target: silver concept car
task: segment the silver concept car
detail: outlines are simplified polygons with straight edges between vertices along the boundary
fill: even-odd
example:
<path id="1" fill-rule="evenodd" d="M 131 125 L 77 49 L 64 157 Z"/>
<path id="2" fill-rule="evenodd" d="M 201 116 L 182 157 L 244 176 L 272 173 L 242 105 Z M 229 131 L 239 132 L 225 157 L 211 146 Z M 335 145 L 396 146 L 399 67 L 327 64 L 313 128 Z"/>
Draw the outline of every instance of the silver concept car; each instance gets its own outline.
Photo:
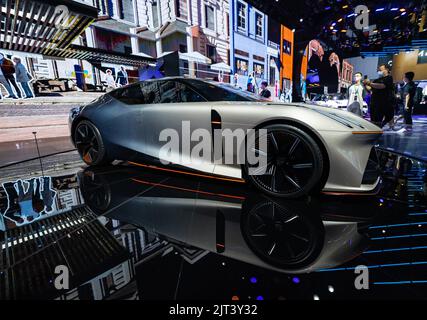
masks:
<path id="1" fill-rule="evenodd" d="M 88 105 L 72 109 L 70 113 L 70 127 L 72 140 L 83 160 L 89 165 L 102 165 L 116 160 L 137 161 L 163 161 L 160 150 L 166 143 L 159 138 L 164 129 L 175 129 L 183 141 L 189 138 L 184 137 L 183 122 L 189 122 L 192 130 L 203 129 L 213 132 L 217 129 L 221 130 L 252 129 L 266 129 L 267 152 L 253 150 L 266 158 L 264 175 L 247 174 L 252 166 L 249 162 L 226 164 L 213 157 L 217 136 L 213 133 L 211 155 L 203 161 L 192 161 L 188 149 L 181 147 L 171 156 L 182 161 L 171 164 L 209 174 L 250 181 L 265 193 L 275 196 L 292 198 L 302 196 L 317 191 L 340 193 L 369 192 L 375 189 L 380 180 L 377 165 L 374 143 L 382 132 L 380 128 L 363 119 L 345 111 L 302 104 L 286 104 L 267 101 L 228 85 L 188 78 L 173 77 L 145 81 L 122 87 L 102 96 Z M 222 157 L 237 158 L 237 153 L 246 146 L 246 141 L 238 141 L 232 155 L 223 152 Z M 185 141 L 192 147 L 198 143 L 193 141 Z"/>

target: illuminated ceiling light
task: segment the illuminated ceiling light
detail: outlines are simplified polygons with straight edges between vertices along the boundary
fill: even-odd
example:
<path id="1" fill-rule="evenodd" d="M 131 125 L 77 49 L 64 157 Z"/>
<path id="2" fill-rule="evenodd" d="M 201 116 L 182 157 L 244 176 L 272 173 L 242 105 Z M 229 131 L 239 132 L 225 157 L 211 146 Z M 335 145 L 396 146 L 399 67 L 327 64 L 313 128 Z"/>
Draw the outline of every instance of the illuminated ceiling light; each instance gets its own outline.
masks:
<path id="1" fill-rule="evenodd" d="M 331 8 L 332 7 L 329 6 L 325 7 L 325 10 L 330 10 Z"/>
<path id="2" fill-rule="evenodd" d="M 335 292 L 334 291 L 334 287 L 330 285 L 328 287 L 328 291 L 331 293 Z"/>
<path id="3" fill-rule="evenodd" d="M 402 16 L 406 15 L 406 12 L 402 12 L 401 15 Z"/>
<path id="4" fill-rule="evenodd" d="M 385 10 L 385 8 L 380 8 L 376 9 L 376 12 L 380 12 Z"/>
<path id="5" fill-rule="evenodd" d="M 349 18 L 357 15 L 354 13 L 353 13 L 346 16 Z"/>
<path id="6" fill-rule="evenodd" d="M 251 283 L 257 283 L 257 278 L 255 277 L 251 277 L 250 280 Z"/>
<path id="7" fill-rule="evenodd" d="M 332 26 L 330 26 L 329 29 L 332 30 L 335 28 Z"/>
<path id="8" fill-rule="evenodd" d="M 405 8 L 401 8 L 400 11 L 401 12 L 403 12 L 407 10 Z"/>
<path id="9" fill-rule="evenodd" d="M 305 20 L 302 18 L 298 21 L 303 22 Z"/>
<path id="10" fill-rule="evenodd" d="M 345 9 L 348 8 L 348 5 L 345 5 L 341 8 Z"/>
<path id="11" fill-rule="evenodd" d="M 332 27 L 336 26 L 337 23 L 335 21 L 333 24 L 332 22 Z"/>
<path id="12" fill-rule="evenodd" d="M 398 11 L 400 9 L 398 8 L 391 8 L 391 11 Z"/>
<path id="13" fill-rule="evenodd" d="M 314 295 L 313 298 L 315 300 L 320 300 L 320 299 L 318 295 Z"/>
<path id="14" fill-rule="evenodd" d="M 341 18 L 337 21 L 340 22 L 344 21 L 343 20 L 343 18 Z"/>
<path id="15" fill-rule="evenodd" d="M 347 29 L 342 29 L 341 32 L 346 33 L 347 31 Z"/>
<path id="16" fill-rule="evenodd" d="M 295 29 L 292 29 L 293 34 L 295 31 Z"/>

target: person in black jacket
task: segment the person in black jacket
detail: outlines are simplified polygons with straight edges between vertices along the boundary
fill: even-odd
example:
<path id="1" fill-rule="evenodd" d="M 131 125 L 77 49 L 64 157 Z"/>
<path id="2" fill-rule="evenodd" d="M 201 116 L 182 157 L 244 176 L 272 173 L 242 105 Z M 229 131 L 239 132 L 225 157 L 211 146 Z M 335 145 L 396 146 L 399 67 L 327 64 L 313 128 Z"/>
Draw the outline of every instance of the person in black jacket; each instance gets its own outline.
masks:
<path id="1" fill-rule="evenodd" d="M 414 72 L 406 72 L 403 79 L 404 83 L 404 85 L 402 89 L 402 97 L 404 108 L 403 113 L 405 124 L 407 128 L 411 128 L 413 123 L 412 118 L 412 114 L 414 105 L 416 90 L 417 86 L 415 84 L 413 80 L 415 75 Z"/>
<path id="2" fill-rule="evenodd" d="M 263 98 L 271 100 L 271 95 L 272 97 L 270 90 L 267 89 L 268 84 L 267 81 L 262 81 L 261 84 L 261 92 L 258 94 Z"/>
<path id="3" fill-rule="evenodd" d="M 8 82 L 8 83 L 14 87 L 18 97 L 21 98 L 22 96 L 21 92 L 17 84 L 14 76 L 15 70 L 15 68 L 13 62 L 5 57 L 1 52 L 0 54 L 0 67 L 2 71 L 4 77 Z M 9 96 L 5 98 L 11 97 L 9 98 L 17 98 L 11 93 L 13 92 L 9 92 Z"/>
<path id="4" fill-rule="evenodd" d="M 390 67 L 384 64 L 378 67 L 378 72 L 379 78 L 373 81 L 365 80 L 364 83 L 368 90 L 372 90 L 371 103 L 370 107 L 371 115 L 371 122 L 372 122 L 382 128 L 384 126 L 388 123 L 392 128 L 394 121 L 394 111 L 396 100 L 394 92 L 394 85 L 392 76 L 390 74 Z"/>
<path id="5" fill-rule="evenodd" d="M 121 65 L 120 69 L 117 74 L 116 82 L 119 86 L 123 86 L 128 84 L 128 75 L 124 67 L 122 66 Z"/>

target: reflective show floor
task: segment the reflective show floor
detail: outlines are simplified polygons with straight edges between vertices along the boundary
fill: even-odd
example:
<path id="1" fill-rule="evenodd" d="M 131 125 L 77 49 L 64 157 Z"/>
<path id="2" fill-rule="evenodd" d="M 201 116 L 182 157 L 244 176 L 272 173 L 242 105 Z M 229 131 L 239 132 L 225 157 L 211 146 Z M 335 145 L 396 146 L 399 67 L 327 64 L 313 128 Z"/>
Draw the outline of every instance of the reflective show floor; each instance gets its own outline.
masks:
<path id="1" fill-rule="evenodd" d="M 5 182 L 0 189 L 0 211 L 4 217 L 0 220 L 0 299 L 179 299 L 261 300 L 266 299 L 356 299 L 395 298 L 404 299 L 425 298 L 427 294 L 427 187 L 426 164 L 388 153 L 380 152 L 380 160 L 384 175 L 382 188 L 377 196 L 333 196 L 325 195 L 292 201 L 268 198 L 245 184 L 126 165 L 118 165 L 102 168 L 80 168 Z M 369 273 L 369 289 L 355 289 L 355 268 L 360 265 L 366 266 Z M 58 276 L 69 273 L 69 289 L 62 289 L 67 282 Z"/>
<path id="2" fill-rule="evenodd" d="M 403 124 L 397 124 L 395 130 L 385 131 L 378 142 L 378 147 L 385 150 L 423 161 L 427 162 L 427 141 L 425 138 L 427 135 L 427 116 L 416 115 L 412 117 L 414 122 L 412 130 L 398 130 L 403 127 Z"/>

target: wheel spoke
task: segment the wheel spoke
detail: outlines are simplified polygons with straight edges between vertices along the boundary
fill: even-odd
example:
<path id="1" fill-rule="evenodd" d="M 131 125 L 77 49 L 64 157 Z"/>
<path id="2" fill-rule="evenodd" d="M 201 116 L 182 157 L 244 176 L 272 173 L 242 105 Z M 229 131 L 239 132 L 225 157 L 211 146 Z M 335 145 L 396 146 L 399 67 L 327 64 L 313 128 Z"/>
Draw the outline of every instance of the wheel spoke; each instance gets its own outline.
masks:
<path id="1" fill-rule="evenodd" d="M 273 132 L 272 132 L 269 134 L 271 142 L 273 146 L 275 153 L 278 154 L 279 152 L 279 147 L 276 139 Z"/>
<path id="2" fill-rule="evenodd" d="M 271 256 L 276 247 L 276 242 L 274 242 L 268 253 L 268 255 L 270 255 Z"/>
<path id="3" fill-rule="evenodd" d="M 282 169 L 281 171 L 283 174 L 286 180 L 294 186 L 299 189 L 302 187 L 293 179 Z"/>
<path id="4" fill-rule="evenodd" d="M 293 143 L 288 152 L 288 157 L 291 157 L 293 153 L 294 153 L 300 142 L 300 139 L 296 137 Z"/>
<path id="5" fill-rule="evenodd" d="M 86 134 L 84 133 L 82 128 L 84 127 L 82 126 L 80 126 L 77 130 L 77 131 L 83 139 L 86 138 Z"/>
<path id="6" fill-rule="evenodd" d="M 254 232 L 258 232 L 260 230 L 267 225 L 264 223 L 263 223 L 257 227 L 254 231 Z"/>
<path id="7" fill-rule="evenodd" d="M 256 155 L 261 156 L 267 157 L 268 155 L 267 153 L 261 150 L 254 148 L 253 147 L 251 151 L 255 153 Z"/>
<path id="8" fill-rule="evenodd" d="M 271 161 L 269 161 L 266 165 L 262 166 L 261 166 L 257 168 L 252 171 L 252 175 L 263 175 L 267 173 L 267 170 L 271 164 Z"/>
<path id="9" fill-rule="evenodd" d="M 273 221 L 275 217 L 276 207 L 274 203 L 272 205 L 272 219 Z"/>
<path id="10" fill-rule="evenodd" d="M 270 186 L 273 191 L 276 191 L 276 171 L 277 169 L 275 165 L 273 166 L 272 167 L 271 178 L 272 176 Z"/>
<path id="11" fill-rule="evenodd" d="M 296 164 L 292 165 L 292 168 L 297 169 L 308 169 L 313 167 L 313 164 L 311 163 L 302 163 L 300 164 Z"/>
<path id="12" fill-rule="evenodd" d="M 307 242 L 310 240 L 299 235 L 292 233 L 290 233 L 290 236 L 294 236 L 293 237 L 305 242 Z"/>
<path id="13" fill-rule="evenodd" d="M 286 245 L 288 252 L 293 259 L 295 257 L 295 253 L 291 246 L 289 242 L 286 242 Z"/>
<path id="14" fill-rule="evenodd" d="M 285 224 L 291 222 L 299 217 L 296 215 L 284 221 Z"/>

